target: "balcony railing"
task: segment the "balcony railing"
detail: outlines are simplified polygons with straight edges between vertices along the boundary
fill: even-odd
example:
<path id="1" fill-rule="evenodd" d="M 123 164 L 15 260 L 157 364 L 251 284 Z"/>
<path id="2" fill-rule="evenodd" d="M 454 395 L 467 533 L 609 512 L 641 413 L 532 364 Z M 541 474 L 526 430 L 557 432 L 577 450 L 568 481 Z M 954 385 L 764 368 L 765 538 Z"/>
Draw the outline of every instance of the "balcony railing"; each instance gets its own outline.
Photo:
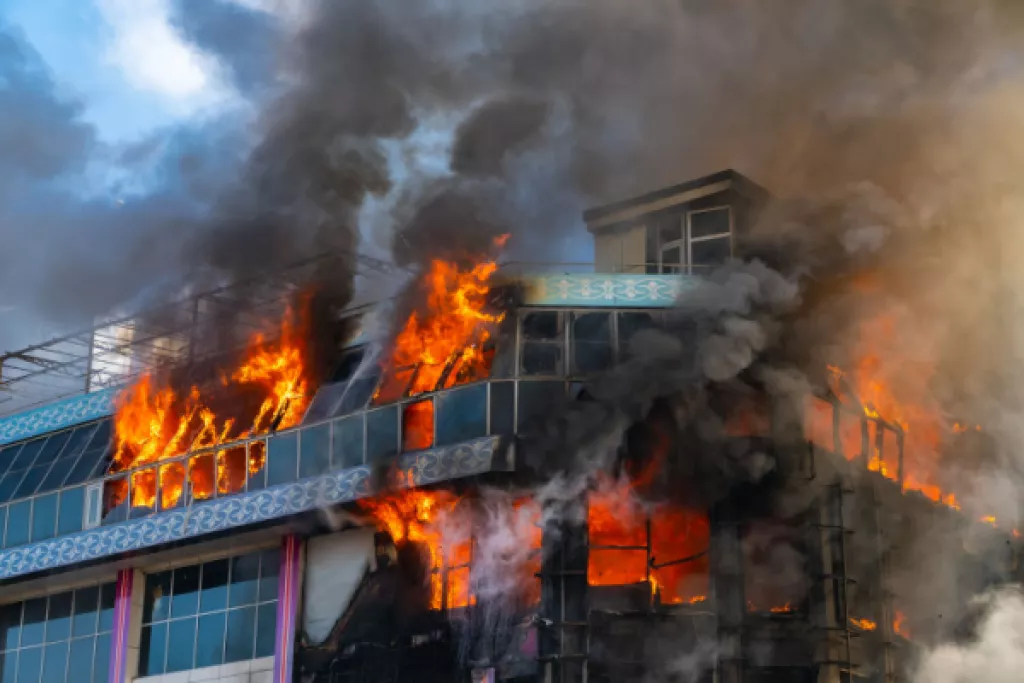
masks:
<path id="1" fill-rule="evenodd" d="M 241 493 L 260 490 L 433 447 L 452 445 L 488 435 L 516 434 L 531 420 L 544 417 L 566 394 L 572 384 L 562 379 L 510 379 L 479 382 L 421 395 L 390 404 L 308 424 L 269 435 L 243 440 L 108 475 L 86 483 L 0 505 L 1 547 L 8 548 L 154 514 Z M 162 490 L 170 481 L 174 491 Z"/>

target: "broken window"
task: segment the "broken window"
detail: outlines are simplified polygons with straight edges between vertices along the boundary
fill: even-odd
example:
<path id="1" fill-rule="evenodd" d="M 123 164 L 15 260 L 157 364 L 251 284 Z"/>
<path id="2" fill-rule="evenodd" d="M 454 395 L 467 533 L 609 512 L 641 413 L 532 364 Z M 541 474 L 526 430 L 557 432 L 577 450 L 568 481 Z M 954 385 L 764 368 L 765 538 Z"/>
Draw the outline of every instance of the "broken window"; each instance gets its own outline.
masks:
<path id="1" fill-rule="evenodd" d="M 602 371 L 610 366 L 613 360 L 613 352 L 611 328 L 611 313 L 572 313 L 572 362 L 574 375 L 585 375 Z"/>
<path id="2" fill-rule="evenodd" d="M 564 335 L 562 313 L 554 311 L 529 312 L 522 316 L 521 331 L 522 347 L 520 365 L 522 375 L 529 376 L 541 375 L 560 376 L 564 374 L 563 351 Z"/>

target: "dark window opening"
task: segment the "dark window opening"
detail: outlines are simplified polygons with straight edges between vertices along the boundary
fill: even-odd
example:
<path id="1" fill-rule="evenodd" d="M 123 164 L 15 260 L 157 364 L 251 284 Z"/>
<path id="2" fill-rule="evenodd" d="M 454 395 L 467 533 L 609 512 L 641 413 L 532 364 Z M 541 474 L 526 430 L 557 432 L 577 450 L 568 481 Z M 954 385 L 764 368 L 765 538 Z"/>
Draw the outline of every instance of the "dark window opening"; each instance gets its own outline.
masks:
<path id="1" fill-rule="evenodd" d="M 690 239 L 697 239 L 705 237 L 729 234 L 731 230 L 730 221 L 730 207 L 721 207 L 707 210 L 695 211 L 689 213 L 690 229 Z"/>
<path id="2" fill-rule="evenodd" d="M 588 374 L 602 371 L 610 366 L 613 360 L 613 352 L 611 328 L 611 315 L 607 313 L 574 313 L 572 323 L 573 374 Z"/>
<path id="3" fill-rule="evenodd" d="M 618 314 L 618 336 L 619 356 L 621 360 L 631 357 L 630 348 L 630 341 L 635 334 L 642 330 L 654 328 L 656 326 L 654 318 L 650 313 L 642 312 L 624 312 Z"/>

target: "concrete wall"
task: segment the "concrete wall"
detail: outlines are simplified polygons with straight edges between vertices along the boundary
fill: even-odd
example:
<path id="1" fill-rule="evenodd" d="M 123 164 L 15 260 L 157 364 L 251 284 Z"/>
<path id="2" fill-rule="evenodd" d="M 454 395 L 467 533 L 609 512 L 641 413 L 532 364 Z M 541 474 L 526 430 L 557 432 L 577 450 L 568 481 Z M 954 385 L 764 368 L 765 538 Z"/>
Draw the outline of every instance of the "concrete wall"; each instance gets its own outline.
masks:
<path id="1" fill-rule="evenodd" d="M 237 662 L 187 671 L 166 674 L 148 677 L 139 677 L 134 679 L 135 683 L 191 683 L 195 682 L 212 683 L 273 683 L 273 677 L 274 657 L 264 657 L 256 660 Z"/>

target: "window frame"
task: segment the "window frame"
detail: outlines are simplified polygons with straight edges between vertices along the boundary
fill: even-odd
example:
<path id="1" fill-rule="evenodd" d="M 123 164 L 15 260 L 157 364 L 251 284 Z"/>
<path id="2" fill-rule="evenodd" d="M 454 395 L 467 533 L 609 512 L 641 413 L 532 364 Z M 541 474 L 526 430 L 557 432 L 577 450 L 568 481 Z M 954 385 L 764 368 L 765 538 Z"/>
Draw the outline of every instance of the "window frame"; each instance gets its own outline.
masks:
<path id="1" fill-rule="evenodd" d="M 694 274 L 693 244 L 728 239 L 730 258 L 733 253 L 735 241 L 735 217 L 732 205 L 728 204 L 723 204 L 704 208 L 687 210 L 676 219 L 682 222 L 680 238 L 665 242 L 661 242 L 661 232 L 657 233 L 658 259 L 658 274 L 683 274 L 690 275 Z M 694 215 L 724 210 L 728 213 L 728 228 L 726 232 L 694 237 L 692 233 L 692 224 Z M 678 265 L 665 263 L 664 258 L 666 251 L 675 248 L 680 248 L 680 261 Z M 708 266 L 701 265 L 697 268 L 705 268 Z"/>

